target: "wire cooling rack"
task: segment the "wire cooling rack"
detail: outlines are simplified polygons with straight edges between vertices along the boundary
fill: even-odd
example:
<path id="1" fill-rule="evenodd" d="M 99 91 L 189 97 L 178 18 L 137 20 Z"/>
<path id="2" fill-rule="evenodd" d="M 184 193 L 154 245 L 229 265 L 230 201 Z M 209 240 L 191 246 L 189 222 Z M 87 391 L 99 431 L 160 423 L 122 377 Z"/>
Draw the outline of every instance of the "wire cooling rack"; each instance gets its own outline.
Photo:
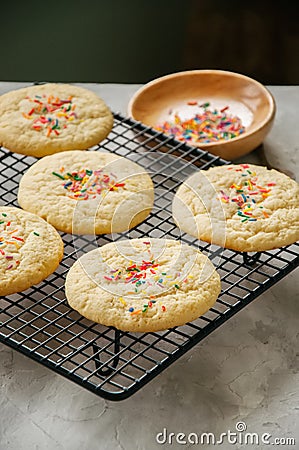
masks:
<path id="1" fill-rule="evenodd" d="M 171 205 L 173 196 L 178 187 L 196 168 L 206 169 L 213 166 L 227 164 L 224 160 L 175 140 L 116 113 L 114 127 L 105 142 L 92 150 L 108 151 L 132 159 L 147 169 L 151 175 L 155 186 L 155 206 L 150 216 L 142 223 L 128 233 L 100 236 L 95 242 L 84 236 L 76 237 L 69 234 L 62 234 L 65 246 L 65 255 L 58 270 L 41 283 L 22 293 L 0 298 L 1 310 L 0 340 L 4 343 L 100 396 L 112 400 L 121 400 L 127 398 L 147 383 L 197 343 L 299 265 L 299 244 L 257 254 L 248 254 L 227 250 L 198 241 L 185 234 L 181 234 L 173 222 L 171 214 Z M 216 266 L 222 280 L 222 292 L 216 304 L 202 317 L 191 323 L 161 332 L 147 333 L 129 333 L 96 324 L 82 317 L 68 306 L 65 298 L 64 283 L 67 272 L 78 256 L 100 245 L 126 237 L 137 238 L 146 236 L 179 239 L 202 250 Z M 24 172 L 35 162 L 35 158 L 14 154 L 0 148 L 0 192 L 2 204 L 18 206 L 17 201 L 18 183 Z"/>

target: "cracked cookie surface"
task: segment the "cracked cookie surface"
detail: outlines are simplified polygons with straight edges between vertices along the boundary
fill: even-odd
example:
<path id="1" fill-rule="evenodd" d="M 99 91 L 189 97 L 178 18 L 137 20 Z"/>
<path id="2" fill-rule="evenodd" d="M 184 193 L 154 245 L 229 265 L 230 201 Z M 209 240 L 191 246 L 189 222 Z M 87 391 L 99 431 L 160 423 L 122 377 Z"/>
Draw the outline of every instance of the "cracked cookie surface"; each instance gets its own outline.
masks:
<path id="1" fill-rule="evenodd" d="M 63 243 L 61 238 L 55 229 L 45 221 L 39 217 L 18 208 L 1 206 L 0 209 L 0 295 L 7 295 L 22 291 L 40 282 L 56 270 L 63 256 Z"/>
<path id="2" fill-rule="evenodd" d="M 153 205 L 154 195 L 153 184 L 149 175 L 142 167 L 130 160 L 113 154 L 96 151 L 69 151 L 45 157 L 33 164 L 20 181 L 18 196 L 18 201 L 21 207 L 42 217 L 60 231 L 78 234 L 100 234 L 125 231 L 135 226 L 144 220 L 150 212 Z"/>
<path id="3" fill-rule="evenodd" d="M 220 278 L 213 265 L 207 257 L 194 247 L 189 246 L 178 241 L 166 239 L 133 239 L 113 242 L 91 251 L 79 258 L 71 268 L 66 279 L 66 296 L 71 307 L 90 320 L 126 331 L 141 332 L 157 331 L 181 325 L 196 319 L 210 309 L 216 301 L 220 292 Z"/>
<path id="4" fill-rule="evenodd" d="M 251 164 L 241 164 L 239 165 L 226 165 L 199 171 L 190 176 L 179 188 L 173 200 L 173 218 L 180 229 L 197 238 L 227 248 L 244 252 L 268 250 L 288 245 L 295 242 L 299 239 L 299 185 L 287 176 L 275 170 L 270 170 L 265 167 Z"/>
<path id="5" fill-rule="evenodd" d="M 105 139 L 113 127 L 113 116 L 105 102 L 92 91 L 74 85 L 49 83 L 41 85 L 33 86 L 9 92 L 0 96 L 0 145 L 14 152 L 32 156 L 39 157 L 67 150 L 78 149 L 82 150 L 90 147 Z"/>

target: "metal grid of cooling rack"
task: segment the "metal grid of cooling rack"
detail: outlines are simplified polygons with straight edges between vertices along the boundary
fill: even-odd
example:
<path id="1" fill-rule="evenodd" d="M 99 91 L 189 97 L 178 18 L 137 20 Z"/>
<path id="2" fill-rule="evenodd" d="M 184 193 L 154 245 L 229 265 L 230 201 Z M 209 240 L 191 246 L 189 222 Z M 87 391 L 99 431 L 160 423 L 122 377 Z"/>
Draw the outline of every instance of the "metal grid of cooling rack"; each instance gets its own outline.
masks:
<path id="1" fill-rule="evenodd" d="M 185 234 L 181 234 L 173 222 L 171 214 L 171 204 L 174 193 L 183 180 L 198 168 L 204 169 L 227 162 L 205 152 L 195 149 L 131 120 L 116 113 L 114 127 L 106 140 L 93 150 L 108 151 L 134 160 L 150 171 L 155 187 L 155 206 L 150 216 L 141 224 L 129 232 L 115 235 L 99 236 L 95 242 L 84 236 L 78 237 L 62 233 L 65 246 L 65 256 L 59 268 L 43 282 L 22 293 L 0 298 L 1 310 L 0 340 L 6 344 L 104 398 L 115 400 L 127 398 L 152 379 L 197 343 L 299 265 L 299 244 L 253 255 L 226 250 L 196 240 Z M 216 304 L 202 317 L 191 323 L 161 332 L 149 333 L 133 333 L 123 332 L 91 322 L 69 308 L 64 295 L 64 282 L 67 271 L 77 258 L 79 253 L 84 253 L 100 245 L 125 237 L 136 238 L 145 236 L 179 239 L 202 250 L 216 266 L 222 280 L 222 291 Z M 2 204 L 17 206 L 17 194 L 19 179 L 36 159 L 0 150 L 0 192 Z"/>

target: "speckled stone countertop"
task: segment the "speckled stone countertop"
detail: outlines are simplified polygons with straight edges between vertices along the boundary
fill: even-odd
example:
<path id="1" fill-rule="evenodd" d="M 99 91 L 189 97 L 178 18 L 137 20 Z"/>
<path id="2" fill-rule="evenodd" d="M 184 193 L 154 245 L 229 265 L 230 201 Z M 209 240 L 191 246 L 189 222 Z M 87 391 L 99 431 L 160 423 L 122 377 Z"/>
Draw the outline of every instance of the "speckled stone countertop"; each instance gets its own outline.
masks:
<path id="1" fill-rule="evenodd" d="M 275 438 L 282 438 L 280 448 L 299 448 L 298 403 L 299 396 L 298 351 L 298 323 L 299 271 L 295 270 L 191 350 L 133 396 L 122 402 L 113 403 L 102 399 L 5 346 L 0 344 L 0 401 L 1 407 L 0 430 L 0 450 L 58 450 L 62 449 L 103 450 L 123 449 L 128 450 L 149 450 L 159 448 L 196 448 L 207 449 L 217 446 L 226 450 L 244 448 L 257 449 L 268 448 L 266 441 L 272 443 Z M 277 104 L 277 113 L 274 125 L 262 148 L 243 158 L 242 161 L 268 164 L 285 172 L 299 181 L 299 128 L 297 122 L 297 112 L 299 101 L 299 87 L 285 86 L 270 86 Z M 266 436 L 264 444 L 252 444 L 230 443 L 226 440 L 221 444 L 193 444 L 195 437 L 188 433 L 213 433 L 217 437 L 229 430 L 235 433 L 237 421 L 246 423 L 247 432 Z M 97 92 L 113 110 L 125 113 L 128 101 L 139 85 L 87 84 L 85 86 Z M 0 94 L 30 84 L 1 82 Z M 286 438 L 296 439 L 296 444 L 282 445 Z M 186 435 L 177 437 L 180 432 Z"/>

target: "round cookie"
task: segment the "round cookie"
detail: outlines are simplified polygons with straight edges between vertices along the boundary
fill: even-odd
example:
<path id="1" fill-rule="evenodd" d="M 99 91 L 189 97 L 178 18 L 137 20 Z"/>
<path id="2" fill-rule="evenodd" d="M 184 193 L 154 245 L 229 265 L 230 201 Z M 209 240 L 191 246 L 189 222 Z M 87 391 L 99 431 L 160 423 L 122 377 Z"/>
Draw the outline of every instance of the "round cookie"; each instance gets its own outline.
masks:
<path id="1" fill-rule="evenodd" d="M 228 165 L 211 168 L 205 171 L 196 172 L 180 186 L 173 200 L 173 218 L 180 229 L 201 240 L 234 250 L 245 252 L 255 251 L 256 252 L 268 250 L 291 244 L 299 239 L 299 185 L 287 176 L 275 170 L 269 170 L 265 167 L 248 164 Z"/>
<path id="2" fill-rule="evenodd" d="M 66 150 L 77 149 L 85 149 L 94 145 L 105 139 L 113 127 L 113 117 L 109 109 L 101 98 L 91 91 L 80 87 L 66 84 L 43 84 L 8 92 L 0 97 L 0 145 L 14 152 L 37 157 L 48 155 Z"/>
<path id="3" fill-rule="evenodd" d="M 31 286 L 40 282 L 46 278 L 56 270 L 63 256 L 63 242 L 56 230 L 50 225 L 39 217 L 18 208 L 1 206 L 0 211 L 0 296 L 8 295 L 25 290 Z"/>
<path id="4" fill-rule="evenodd" d="M 71 307 L 90 320 L 109 326 L 113 326 L 121 330 L 136 332 L 149 332 L 162 330 L 181 325 L 196 319 L 210 309 L 216 301 L 220 291 L 220 278 L 213 265 L 208 258 L 195 248 L 174 240 L 162 239 L 133 239 L 109 243 L 100 248 L 93 250 L 79 258 L 68 272 L 65 287 L 67 299 Z"/>
<path id="5" fill-rule="evenodd" d="M 33 164 L 20 181 L 18 196 L 18 202 L 23 209 L 35 213 L 45 219 L 60 231 L 77 234 L 100 234 L 125 231 L 135 226 L 144 220 L 150 212 L 153 205 L 154 193 L 151 178 L 144 169 L 137 164 L 125 158 L 109 153 L 94 151 L 69 151 L 45 157 Z"/>

